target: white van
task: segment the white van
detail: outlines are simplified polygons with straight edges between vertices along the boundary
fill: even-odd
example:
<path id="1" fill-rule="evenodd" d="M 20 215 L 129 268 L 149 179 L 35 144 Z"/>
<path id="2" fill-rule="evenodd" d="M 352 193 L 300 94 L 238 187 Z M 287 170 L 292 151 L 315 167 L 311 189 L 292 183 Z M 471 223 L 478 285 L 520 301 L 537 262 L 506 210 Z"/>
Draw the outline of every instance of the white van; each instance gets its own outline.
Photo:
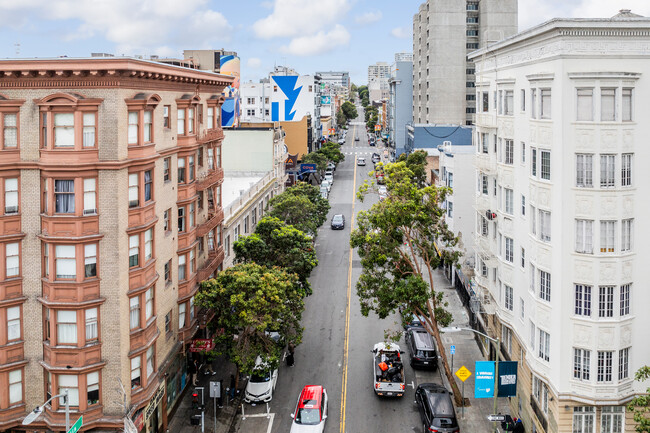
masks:
<path id="1" fill-rule="evenodd" d="M 272 400 L 274 390 L 277 382 L 278 372 L 277 368 L 272 370 L 269 364 L 265 362 L 264 363 L 260 357 L 257 357 L 255 367 L 246 387 L 244 397 L 244 401 L 248 403 L 267 402 Z"/>

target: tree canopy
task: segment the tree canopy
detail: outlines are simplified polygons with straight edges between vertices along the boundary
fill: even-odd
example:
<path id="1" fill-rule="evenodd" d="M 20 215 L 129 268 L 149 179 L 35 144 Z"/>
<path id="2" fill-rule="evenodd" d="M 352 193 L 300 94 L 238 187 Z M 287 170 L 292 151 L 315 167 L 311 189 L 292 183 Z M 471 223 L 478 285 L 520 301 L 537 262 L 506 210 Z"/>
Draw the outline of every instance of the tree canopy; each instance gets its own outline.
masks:
<path id="1" fill-rule="evenodd" d="M 636 423 L 635 432 L 644 433 L 650 432 L 650 387 L 646 389 L 646 394 L 638 395 L 629 402 L 627 407 L 633 414 L 633 418 Z M 646 366 L 643 366 L 635 373 L 635 381 L 643 382 L 650 378 L 650 367 Z"/>
<path id="2" fill-rule="evenodd" d="M 326 170 L 328 160 L 324 153 L 318 152 L 311 152 L 302 156 L 302 163 L 311 163 L 316 164 L 317 170 L 322 172 Z"/>
<path id="3" fill-rule="evenodd" d="M 356 118 L 358 115 L 356 108 L 351 102 L 347 101 L 342 104 L 341 109 L 343 112 L 345 116 L 348 121 Z"/>
<path id="4" fill-rule="evenodd" d="M 195 298 L 195 305 L 202 307 L 208 307 L 216 313 L 212 325 L 217 331 L 215 339 L 217 352 L 226 354 L 243 374 L 250 374 L 255 366 L 256 356 L 260 356 L 273 365 L 278 365 L 282 352 L 282 347 L 271 338 L 269 331 L 279 332 L 281 342 L 300 343 L 302 336 L 300 322 L 304 308 L 303 294 L 296 282 L 297 276 L 286 272 L 278 268 L 269 268 L 253 263 L 240 263 L 219 273 L 216 278 L 201 282 L 200 289 Z"/>
<path id="5" fill-rule="evenodd" d="M 316 163 L 318 171 L 325 171 L 327 166 L 327 162 L 331 161 L 337 164 L 345 159 L 345 155 L 340 151 L 340 147 L 337 143 L 329 142 L 325 142 L 321 148 L 313 152 L 308 153 L 302 157 L 302 163 Z"/>
<path id="6" fill-rule="evenodd" d="M 423 150 L 418 150 L 411 153 L 408 156 L 404 153 L 401 154 L 397 161 L 398 162 L 405 162 L 406 166 L 412 171 L 413 175 L 413 180 L 418 187 L 424 187 L 426 180 L 426 163 L 427 153 Z"/>
<path id="7" fill-rule="evenodd" d="M 336 114 L 336 123 L 339 128 L 345 126 L 347 119 L 347 118 L 342 109 L 339 109 L 337 113 Z"/>
<path id="8" fill-rule="evenodd" d="M 311 294 L 311 288 L 308 279 L 313 269 L 317 266 L 318 262 L 312 239 L 302 231 L 276 218 L 267 215 L 259 221 L 253 234 L 246 237 L 241 237 L 233 246 L 236 256 L 235 263 L 252 262 L 269 267 L 277 266 L 283 269 L 288 273 L 297 275 L 298 279 L 297 283 L 301 286 L 301 290 L 306 294 Z"/>
<path id="9" fill-rule="evenodd" d="M 446 310 L 442 292 L 435 291 L 433 273 L 443 259 L 447 263 L 456 263 L 461 253 L 454 249 L 459 239 L 448 229 L 444 218 L 445 210 L 440 206 L 451 189 L 418 185 L 418 173 L 421 167 L 414 162 L 410 167 L 404 161 L 384 166 L 385 177 L 388 194 L 387 198 L 374 205 L 369 211 L 359 213 L 357 227 L 351 234 L 351 246 L 358 249 L 358 253 L 361 258 L 362 272 L 356 287 L 360 301 L 362 314 L 367 315 L 373 311 L 382 319 L 402 308 L 406 315 L 419 315 L 425 318 L 424 328 L 437 340 L 438 347 L 443 347 L 438 326 L 451 324 L 452 314 Z M 457 388 L 448 364 L 445 351 L 440 350 L 445 371 L 453 386 Z M 369 184 L 365 183 L 358 192 L 360 200 L 371 190 Z M 460 392 L 455 388 L 455 394 L 460 400 Z M 441 250 L 442 258 L 437 255 L 437 248 Z"/>

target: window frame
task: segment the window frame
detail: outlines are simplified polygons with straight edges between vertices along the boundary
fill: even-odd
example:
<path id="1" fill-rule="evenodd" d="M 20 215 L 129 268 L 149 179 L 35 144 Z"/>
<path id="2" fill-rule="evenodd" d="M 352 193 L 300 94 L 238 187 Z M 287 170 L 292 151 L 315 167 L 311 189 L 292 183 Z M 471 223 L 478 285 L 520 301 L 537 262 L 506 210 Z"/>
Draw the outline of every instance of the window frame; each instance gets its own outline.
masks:
<path id="1" fill-rule="evenodd" d="M 155 143 L 156 117 L 156 109 L 162 100 L 160 96 L 156 94 L 150 94 L 138 93 L 133 98 L 125 99 L 125 103 L 127 108 L 127 134 L 126 141 L 129 148 L 153 145 Z M 131 142 L 129 128 L 134 125 L 136 128 L 135 139 Z M 135 116 L 135 123 L 132 123 L 130 116 L 133 112 Z M 149 140 L 146 136 L 147 124 L 149 129 Z M 149 112 L 148 116 L 144 114 Z M 164 108 L 162 114 L 164 115 Z"/>
<path id="2" fill-rule="evenodd" d="M 2 95 L 0 106 L 0 152 L 19 152 L 20 148 L 20 108 L 25 101 L 26 100 L 17 100 L 9 98 L 4 95 Z M 8 137 L 14 135 L 15 137 L 15 145 L 7 145 Z M 10 122 L 6 121 L 8 116 L 13 116 L 14 121 Z M 14 131 L 13 134 L 8 132 L 10 131 Z"/>

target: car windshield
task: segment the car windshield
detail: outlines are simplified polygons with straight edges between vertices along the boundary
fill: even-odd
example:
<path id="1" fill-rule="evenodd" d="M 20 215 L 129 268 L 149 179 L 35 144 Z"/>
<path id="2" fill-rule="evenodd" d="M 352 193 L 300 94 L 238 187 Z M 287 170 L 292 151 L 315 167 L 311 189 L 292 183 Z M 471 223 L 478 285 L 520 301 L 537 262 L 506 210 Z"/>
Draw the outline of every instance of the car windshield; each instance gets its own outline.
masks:
<path id="1" fill-rule="evenodd" d="M 250 381 L 250 382 L 255 383 L 261 383 L 270 381 L 270 376 L 269 372 L 262 370 L 254 370 L 251 376 Z"/>
<path id="2" fill-rule="evenodd" d="M 298 409 L 297 416 L 295 417 L 295 421 L 297 424 L 310 425 L 315 425 L 319 424 L 320 420 L 319 408 L 308 407 Z M 305 404 L 305 406 L 317 406 L 317 402 L 310 400 L 310 404 Z"/>
<path id="3" fill-rule="evenodd" d="M 455 418 L 445 417 L 441 417 L 437 418 L 433 418 L 432 422 L 432 426 L 435 427 L 444 427 L 453 428 L 458 426 Z"/>
<path id="4" fill-rule="evenodd" d="M 334 216 L 332 221 L 336 223 L 339 223 L 343 221 L 343 217 L 340 215 L 336 215 Z"/>

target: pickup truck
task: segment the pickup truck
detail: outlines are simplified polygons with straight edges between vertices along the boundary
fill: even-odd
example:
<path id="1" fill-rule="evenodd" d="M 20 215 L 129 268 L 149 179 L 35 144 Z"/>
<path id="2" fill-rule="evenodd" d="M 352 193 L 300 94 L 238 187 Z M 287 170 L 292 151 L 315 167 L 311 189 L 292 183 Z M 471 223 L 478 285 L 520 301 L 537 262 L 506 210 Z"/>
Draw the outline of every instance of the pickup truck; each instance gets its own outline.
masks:
<path id="1" fill-rule="evenodd" d="M 404 368 L 401 356 L 404 352 L 400 350 L 399 346 L 394 343 L 380 342 L 375 344 L 372 351 L 373 355 L 373 369 L 374 391 L 378 396 L 402 397 L 405 392 L 405 375 Z"/>

